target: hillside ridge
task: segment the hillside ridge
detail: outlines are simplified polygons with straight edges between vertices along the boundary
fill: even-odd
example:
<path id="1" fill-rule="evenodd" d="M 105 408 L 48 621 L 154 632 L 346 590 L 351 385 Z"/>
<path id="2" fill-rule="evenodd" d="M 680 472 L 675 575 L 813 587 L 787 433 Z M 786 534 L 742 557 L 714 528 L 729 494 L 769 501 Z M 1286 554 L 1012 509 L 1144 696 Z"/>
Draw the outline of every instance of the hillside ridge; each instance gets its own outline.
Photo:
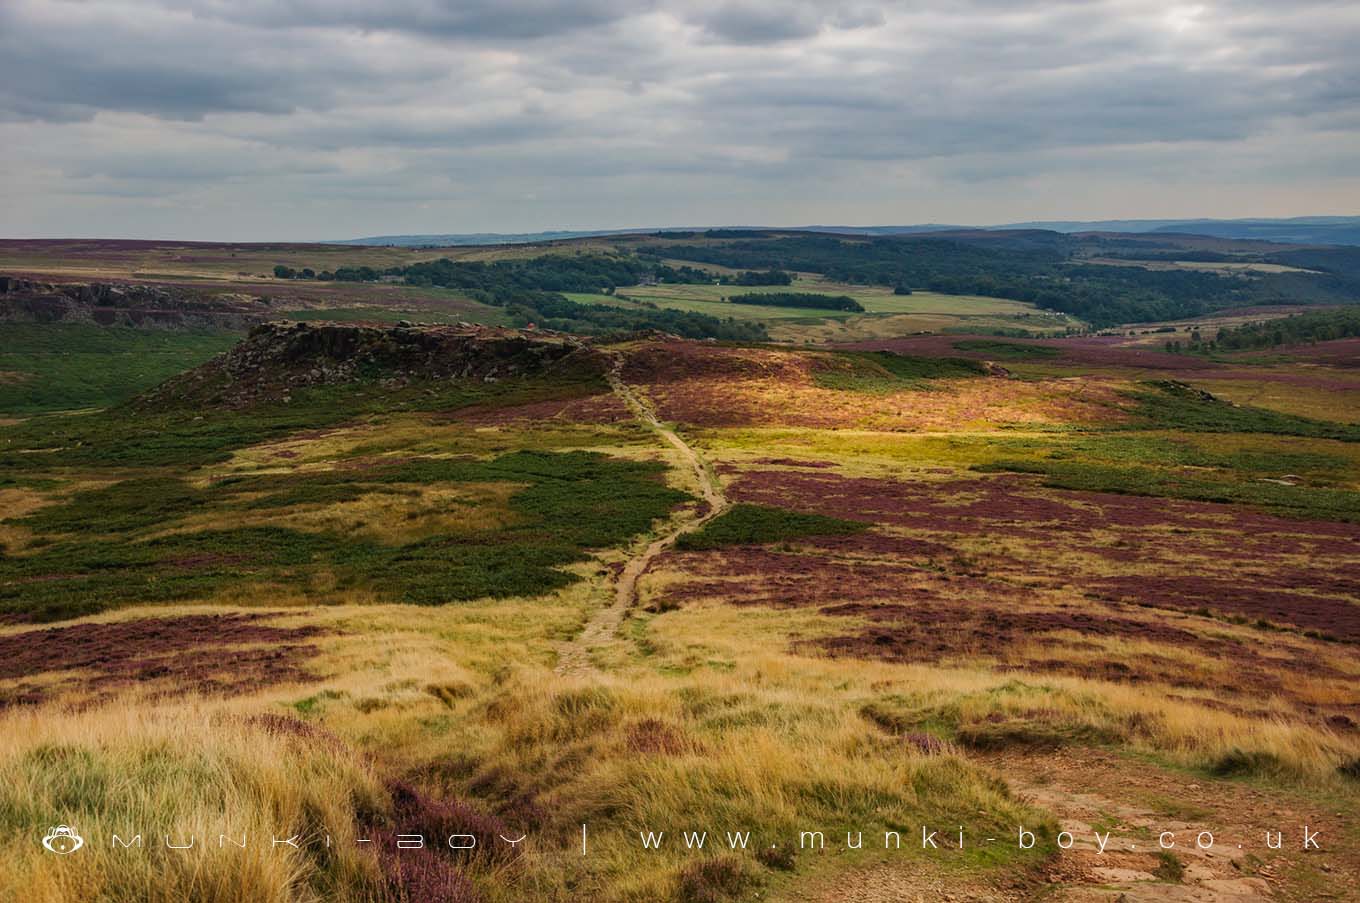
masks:
<path id="1" fill-rule="evenodd" d="M 256 325 L 241 342 L 209 361 L 143 394 L 136 402 L 144 407 L 170 403 L 209 403 L 236 409 L 262 402 L 287 402 L 295 390 L 365 380 L 395 389 L 417 382 L 477 379 L 487 382 L 540 374 L 549 370 L 575 373 L 604 369 L 603 358 L 585 338 L 558 333 L 483 326 L 467 323 L 452 325 L 418 325 L 405 321 L 391 327 L 345 324 L 272 321 Z"/>

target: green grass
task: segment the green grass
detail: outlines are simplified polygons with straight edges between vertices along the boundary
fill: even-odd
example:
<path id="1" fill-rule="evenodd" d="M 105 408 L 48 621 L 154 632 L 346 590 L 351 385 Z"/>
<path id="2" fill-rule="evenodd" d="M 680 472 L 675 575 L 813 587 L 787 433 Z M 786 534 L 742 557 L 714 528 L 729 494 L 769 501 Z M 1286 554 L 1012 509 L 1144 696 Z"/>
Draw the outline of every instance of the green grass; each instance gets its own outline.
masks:
<path id="1" fill-rule="evenodd" d="M 682 536 L 676 543 L 677 547 L 690 550 L 702 550 L 731 545 L 773 543 L 808 536 L 848 534 L 868 529 L 870 524 L 764 506 L 743 503 L 734 505 L 722 514 L 707 523 L 699 530 Z"/>
<path id="2" fill-rule="evenodd" d="M 1059 349 L 1046 346 L 1024 344 L 995 340 L 973 339 L 954 342 L 953 346 L 956 350 L 986 353 L 991 358 L 999 360 L 1028 360 L 1059 357 L 1060 353 Z"/>
<path id="3" fill-rule="evenodd" d="M 475 404 L 494 406 L 590 394 L 606 388 L 598 374 L 582 373 L 569 378 L 508 380 L 493 384 L 461 380 L 411 384 L 395 390 L 373 380 L 308 389 L 293 394 L 289 403 L 266 404 L 243 410 L 123 406 L 92 414 L 38 417 L 7 429 L 0 441 L 0 468 L 14 473 L 60 467 L 124 467 L 200 465 L 226 460 L 235 449 L 276 439 L 301 430 L 322 428 L 379 415 L 409 411 L 450 410 Z"/>
<path id="4" fill-rule="evenodd" d="M 987 371 L 985 364 L 962 358 L 931 358 L 896 354 L 891 352 L 839 352 L 827 359 L 829 365 L 815 372 L 814 378 L 817 384 L 825 388 L 865 392 L 888 392 L 921 387 L 930 380 L 966 378 L 985 375 Z"/>
<path id="5" fill-rule="evenodd" d="M 0 323 L 0 414 L 30 415 L 43 412 L 107 406 L 121 402 L 229 348 L 241 337 L 239 333 L 220 330 L 146 330 L 78 324 Z"/>
<path id="6" fill-rule="evenodd" d="M 836 295 L 814 292 L 753 292 L 732 295 L 727 298 L 729 303 L 780 307 L 788 307 L 847 312 L 864 312 L 865 308 L 854 299 L 846 295 Z"/>
<path id="7" fill-rule="evenodd" d="M 644 530 L 687 496 L 661 483 L 662 465 L 622 460 L 587 452 L 551 453 L 520 451 L 487 461 L 463 459 L 417 459 L 378 469 L 350 469 L 302 477 L 270 475 L 223 480 L 200 490 L 172 477 L 134 479 L 77 495 L 15 521 L 39 534 L 38 550 L 0 559 L 0 610 L 48 620 L 85 615 L 118 605 L 199 598 L 244 584 L 308 588 L 319 575 L 331 579 L 334 592 L 360 588 L 393 600 L 429 605 L 485 597 L 534 596 L 566 585 L 576 579 L 561 566 L 585 559 L 587 550 L 615 545 Z M 504 482 L 521 487 L 510 498 L 512 523 L 400 544 L 387 544 L 354 536 L 270 526 L 237 527 L 154 536 L 189 514 L 210 514 L 229 525 L 233 511 L 261 504 L 244 494 L 274 490 L 266 506 L 325 504 L 407 482 L 427 485 Z"/>
<path id="8" fill-rule="evenodd" d="M 1176 856 L 1169 851 L 1163 850 L 1158 852 L 1158 864 L 1153 873 L 1160 880 L 1171 883 L 1179 883 L 1183 880 L 1184 872 L 1184 866 Z"/>
<path id="9" fill-rule="evenodd" d="M 493 457 L 404 457 L 389 465 L 302 472 L 235 475 L 204 484 L 189 480 L 197 467 L 226 460 L 235 450 L 302 431 L 416 411 L 445 411 L 473 404 L 491 407 L 598 392 L 605 386 L 597 373 L 583 372 L 546 379 L 417 383 L 394 389 L 372 380 L 296 392 L 291 401 L 232 411 L 201 404 L 153 405 L 143 400 L 93 414 L 41 416 L 9 428 L 0 443 L 0 462 L 9 485 L 51 489 L 53 476 L 75 469 L 117 482 L 72 494 L 15 521 L 34 535 L 23 555 L 0 553 L 0 609 L 41 619 L 66 618 L 125 604 L 202 598 L 243 585 L 290 587 L 324 596 L 359 589 L 396 601 L 430 604 L 483 597 L 535 596 L 576 579 L 561 566 L 584 559 L 588 549 L 612 546 L 642 531 L 685 496 L 660 482 L 662 467 L 589 453 L 512 452 Z M 347 502 L 372 494 L 412 495 L 420 485 L 512 484 L 508 526 L 489 526 L 395 545 L 359 537 L 260 523 L 260 517 Z M 191 517 L 214 528 L 163 535 Z M 504 441 L 482 451 L 505 452 Z M 249 512 L 251 525 L 238 524 Z"/>
<path id="10" fill-rule="evenodd" d="M 1041 456 L 1054 460 L 1077 460 L 1203 469 L 1208 468 L 1235 473 L 1242 478 L 1279 477 L 1287 474 L 1304 475 L 1311 481 L 1343 481 L 1360 462 L 1360 457 L 1343 446 L 1334 445 L 1329 439 L 1303 445 L 1281 437 L 1238 434 L 1231 442 L 1190 434 L 1170 432 L 1153 435 L 1124 433 L 1099 436 L 1078 436 L 1059 445 L 1021 440 L 1009 440 L 998 446 L 1004 455 L 1020 447 L 1041 450 Z"/>
<path id="11" fill-rule="evenodd" d="M 1352 490 L 1236 479 L 1231 476 L 1201 475 L 1152 466 L 1134 466 L 1076 461 L 1003 459 L 974 468 L 986 472 L 1013 472 L 1043 475 L 1043 485 L 1054 488 L 1125 494 L 1200 501 L 1254 505 L 1288 516 L 1354 522 L 1360 522 L 1360 493 Z"/>
<path id="12" fill-rule="evenodd" d="M 907 295 L 895 295 L 891 288 L 849 284 L 817 279 L 801 278 L 789 286 L 752 286 L 668 284 L 619 288 L 616 296 L 582 293 L 567 293 L 567 297 L 580 303 L 619 304 L 620 297 L 664 307 L 722 316 L 768 319 L 807 318 L 810 310 L 804 308 L 733 305 L 723 299 L 742 294 L 798 292 L 850 297 L 864 307 L 869 314 L 933 314 L 979 316 L 1012 316 L 1026 314 L 1051 318 L 1046 328 L 1059 328 L 1074 321 L 1059 314 L 1050 314 L 1025 303 L 981 296 L 939 294 L 923 291 Z M 843 317 L 848 313 L 817 311 L 818 318 Z"/>

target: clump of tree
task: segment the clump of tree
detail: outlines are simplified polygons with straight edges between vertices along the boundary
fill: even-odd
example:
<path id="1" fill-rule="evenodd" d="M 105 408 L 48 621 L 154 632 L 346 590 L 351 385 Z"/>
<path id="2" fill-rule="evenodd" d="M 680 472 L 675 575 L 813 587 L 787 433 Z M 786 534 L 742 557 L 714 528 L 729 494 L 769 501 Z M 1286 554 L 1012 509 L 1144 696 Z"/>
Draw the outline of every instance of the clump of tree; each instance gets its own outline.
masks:
<path id="1" fill-rule="evenodd" d="M 713 338 L 731 341 L 766 341 L 769 337 L 764 324 L 673 309 L 651 307 L 638 309 L 575 302 L 558 294 L 530 292 L 507 299 L 506 307 L 512 321 L 520 327 L 530 324 L 565 332 L 602 335 L 617 334 L 656 330 L 694 339 Z"/>
<path id="2" fill-rule="evenodd" d="M 1319 342 L 1360 336 L 1360 307 L 1347 306 L 1328 310 L 1307 312 L 1282 318 L 1244 324 L 1233 328 L 1220 328 L 1209 348 L 1203 350 L 1255 350 L 1289 345 Z M 1197 330 L 1191 337 L 1191 350 L 1201 350 L 1196 347 Z"/>
<path id="3" fill-rule="evenodd" d="M 579 254 L 575 255 L 544 255 L 533 258 L 487 261 L 455 261 L 445 258 L 393 269 L 410 285 L 428 285 L 494 293 L 526 290 L 607 294 L 620 286 L 636 286 L 644 276 L 655 274 L 656 264 L 634 256 L 607 254 Z"/>
<path id="4" fill-rule="evenodd" d="M 654 267 L 653 274 L 657 281 L 666 284 L 712 284 L 716 277 L 708 271 L 699 268 L 683 265 L 677 267 L 659 262 Z"/>
<path id="5" fill-rule="evenodd" d="M 372 282 L 379 281 L 383 275 L 396 275 L 391 273 L 387 273 L 368 266 L 360 266 L 358 267 L 338 267 L 334 272 L 333 277 L 335 281 L 360 282 Z"/>
<path id="6" fill-rule="evenodd" d="M 787 271 L 773 268 L 763 271 L 743 271 L 735 275 L 725 274 L 719 278 L 719 282 L 725 285 L 750 286 L 792 285 L 793 275 Z"/>
<path id="7" fill-rule="evenodd" d="M 274 266 L 273 271 L 274 278 L 285 279 L 295 279 L 310 280 L 319 278 L 317 274 L 312 268 L 306 267 L 299 269 L 280 264 Z"/>
<path id="8" fill-rule="evenodd" d="M 783 292 L 771 292 L 767 293 L 750 293 L 732 296 L 727 301 L 736 304 L 804 308 L 839 311 L 862 312 L 866 309 L 851 296 L 810 293 Z"/>

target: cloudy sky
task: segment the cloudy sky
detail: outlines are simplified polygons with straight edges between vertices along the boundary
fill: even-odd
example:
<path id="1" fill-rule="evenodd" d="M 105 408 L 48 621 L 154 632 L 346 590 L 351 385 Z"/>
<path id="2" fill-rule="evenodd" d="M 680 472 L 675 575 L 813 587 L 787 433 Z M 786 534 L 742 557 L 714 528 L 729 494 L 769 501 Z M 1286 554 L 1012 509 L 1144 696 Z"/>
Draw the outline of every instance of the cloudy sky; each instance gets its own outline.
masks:
<path id="1" fill-rule="evenodd" d="M 343 238 L 374 234 L 729 224 L 993 223 L 1037 219 L 1358 214 L 1360 204 L 1360 3 L 1299 0 L 1037 0 L 937 0 L 839 3 L 796 0 L 189 0 L 0 0 L 0 236 L 112 236 L 251 240 Z"/>

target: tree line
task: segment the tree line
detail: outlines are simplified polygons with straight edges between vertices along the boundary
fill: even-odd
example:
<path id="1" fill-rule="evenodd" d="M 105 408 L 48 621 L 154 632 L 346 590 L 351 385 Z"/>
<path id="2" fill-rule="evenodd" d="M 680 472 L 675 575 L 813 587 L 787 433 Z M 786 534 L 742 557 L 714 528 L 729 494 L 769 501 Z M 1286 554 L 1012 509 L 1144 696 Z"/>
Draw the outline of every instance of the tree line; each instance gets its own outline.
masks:
<path id="1" fill-rule="evenodd" d="M 619 333 L 654 329 L 691 338 L 714 338 L 739 341 L 764 341 L 769 336 L 762 324 L 669 309 L 625 307 L 575 302 L 563 296 L 564 292 L 612 295 L 616 288 L 637 285 L 644 277 L 659 278 L 659 266 L 671 271 L 672 278 L 693 278 L 697 273 L 710 285 L 715 279 L 709 272 L 689 267 L 675 268 L 636 256 L 609 254 L 577 254 L 491 261 L 456 261 L 446 258 L 377 270 L 368 266 L 337 268 L 331 276 L 337 280 L 374 281 L 387 277 L 408 285 L 446 287 L 487 305 L 505 308 L 513 323 L 587 334 Z M 312 278 L 286 267 L 275 267 L 277 278 Z"/>
<path id="2" fill-rule="evenodd" d="M 1214 351 L 1260 350 L 1284 346 L 1319 342 L 1360 336 L 1360 306 L 1344 306 L 1328 310 L 1314 311 L 1263 321 L 1247 323 L 1236 327 L 1221 327 L 1212 339 L 1205 339 L 1199 330 L 1193 330 L 1185 346 L 1178 341 L 1167 342 L 1167 349 L 1171 351 L 1209 352 Z"/>
<path id="3" fill-rule="evenodd" d="M 1247 275 L 1189 270 L 1155 270 L 1137 266 L 1085 264 L 1073 258 L 1071 242 L 1006 242 L 992 236 L 976 239 L 901 236 L 851 239 L 826 235 L 800 235 L 761 239 L 739 238 L 719 244 L 668 245 L 668 257 L 735 268 L 815 272 L 834 280 L 853 284 L 891 286 L 898 290 L 922 289 L 949 294 L 972 294 L 1011 299 L 1071 314 L 1102 328 L 1122 323 L 1187 318 L 1230 307 L 1264 303 L 1360 300 L 1356 249 L 1327 249 L 1291 251 L 1270 255 L 1279 262 L 1316 269 L 1321 272 Z"/>
<path id="4" fill-rule="evenodd" d="M 862 312 L 866 309 L 851 296 L 810 293 L 778 292 L 748 293 L 732 296 L 727 299 L 730 303 L 736 304 L 817 309 L 839 311 Z"/>

